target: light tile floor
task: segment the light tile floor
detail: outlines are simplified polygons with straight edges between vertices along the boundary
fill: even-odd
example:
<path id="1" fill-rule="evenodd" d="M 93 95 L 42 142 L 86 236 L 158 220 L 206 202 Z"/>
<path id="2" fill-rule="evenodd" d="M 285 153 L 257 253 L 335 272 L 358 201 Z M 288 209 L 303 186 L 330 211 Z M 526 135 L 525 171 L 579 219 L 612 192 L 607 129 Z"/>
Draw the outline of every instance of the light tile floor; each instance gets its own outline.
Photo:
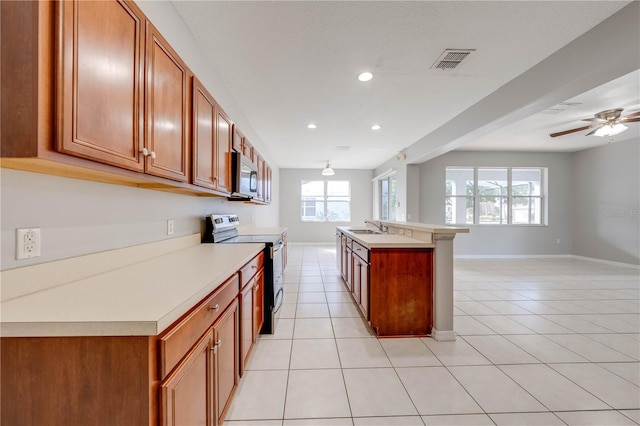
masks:
<path id="1" fill-rule="evenodd" d="M 285 302 L 275 336 L 260 336 L 227 416 L 226 426 L 322 426 L 399 425 L 640 425 L 640 272 L 635 269 L 575 259 L 455 260 L 455 342 L 438 342 L 430 338 L 396 339 L 375 339 L 361 316 L 340 279 L 335 260 L 335 248 L 329 245 L 291 244 L 285 278 Z"/>

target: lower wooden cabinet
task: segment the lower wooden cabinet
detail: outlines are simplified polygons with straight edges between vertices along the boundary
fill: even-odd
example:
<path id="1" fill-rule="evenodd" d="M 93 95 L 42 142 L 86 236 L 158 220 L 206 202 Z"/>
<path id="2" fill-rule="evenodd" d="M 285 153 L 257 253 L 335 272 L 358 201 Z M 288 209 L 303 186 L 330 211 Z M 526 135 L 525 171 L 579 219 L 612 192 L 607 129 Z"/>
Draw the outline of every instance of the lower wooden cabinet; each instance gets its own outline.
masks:
<path id="1" fill-rule="evenodd" d="M 240 376 L 244 375 L 245 367 L 249 359 L 253 345 L 256 341 L 264 322 L 264 271 L 260 258 L 256 257 L 253 261 L 248 264 L 241 270 L 241 274 L 245 271 L 250 274 L 257 270 L 251 267 L 255 265 L 260 265 L 260 269 L 249 279 L 242 278 L 242 282 L 246 282 L 240 293 Z"/>
<path id="2" fill-rule="evenodd" d="M 161 400 L 160 413 L 161 426 L 216 426 L 221 424 L 239 380 L 238 355 L 238 335 L 239 327 L 238 320 L 239 314 L 238 303 L 235 299 L 226 310 L 216 321 L 178 366 L 162 383 L 160 387 Z"/>
<path id="3" fill-rule="evenodd" d="M 214 425 L 213 395 L 212 378 L 214 377 L 212 352 L 214 348 L 214 340 L 212 329 L 204 336 L 182 363 L 162 384 L 160 388 L 161 398 L 161 413 L 160 420 L 162 426 L 197 425 L 205 425 L 210 426 Z"/>
<path id="4" fill-rule="evenodd" d="M 227 309 L 225 313 L 214 323 L 213 328 L 214 340 L 212 350 L 214 357 L 213 379 L 214 393 L 215 420 L 214 425 L 222 424 L 225 415 L 238 384 L 239 380 L 239 311 L 237 299 Z M 192 425 L 188 423 L 184 425 Z"/>

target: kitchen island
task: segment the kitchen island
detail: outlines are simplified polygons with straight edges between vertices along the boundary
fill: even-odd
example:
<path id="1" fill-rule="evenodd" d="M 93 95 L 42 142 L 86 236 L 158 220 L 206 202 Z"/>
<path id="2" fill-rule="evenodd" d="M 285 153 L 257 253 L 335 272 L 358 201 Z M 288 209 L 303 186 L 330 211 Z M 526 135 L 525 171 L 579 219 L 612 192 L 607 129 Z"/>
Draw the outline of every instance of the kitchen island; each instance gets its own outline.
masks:
<path id="1" fill-rule="evenodd" d="M 200 234 L 10 270 L 2 271 L 1 338 L 1 424 L 76 425 L 83 424 L 149 426 L 180 424 L 220 425 L 239 381 L 242 345 L 242 283 L 260 280 L 264 244 L 200 244 Z"/>
<path id="2" fill-rule="evenodd" d="M 442 341 L 455 340 L 455 333 L 453 329 L 453 239 L 457 233 L 468 233 L 468 228 L 441 226 L 407 222 L 367 221 L 367 227 L 338 227 L 337 232 L 341 242 L 341 248 L 337 254 L 340 260 L 340 270 L 346 284 L 364 316 L 378 336 L 431 335 L 434 339 Z"/>

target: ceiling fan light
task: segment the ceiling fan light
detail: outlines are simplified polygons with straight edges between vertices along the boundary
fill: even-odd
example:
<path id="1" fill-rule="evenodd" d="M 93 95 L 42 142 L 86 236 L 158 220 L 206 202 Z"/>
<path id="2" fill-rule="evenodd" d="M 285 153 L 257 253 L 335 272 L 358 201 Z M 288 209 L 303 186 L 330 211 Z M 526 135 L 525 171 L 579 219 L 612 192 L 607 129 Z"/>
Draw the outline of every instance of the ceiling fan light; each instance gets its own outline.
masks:
<path id="1" fill-rule="evenodd" d="M 628 127 L 620 123 L 617 123 L 611 128 L 610 133 L 611 136 L 616 135 L 625 131 Z"/>
<path id="2" fill-rule="evenodd" d="M 627 126 L 620 123 L 617 123 L 613 126 L 609 124 L 603 126 L 597 130 L 594 134 L 594 136 L 604 137 L 605 136 L 613 136 L 618 134 L 627 130 Z"/>
<path id="3" fill-rule="evenodd" d="M 325 176 L 332 176 L 335 174 L 334 170 L 330 167 L 330 163 L 328 162 L 327 162 L 326 166 L 322 171 L 322 175 Z"/>
<path id="4" fill-rule="evenodd" d="M 610 134 L 611 126 L 607 125 L 605 125 L 598 129 L 597 129 L 593 135 L 595 136 L 602 137 L 609 136 Z"/>

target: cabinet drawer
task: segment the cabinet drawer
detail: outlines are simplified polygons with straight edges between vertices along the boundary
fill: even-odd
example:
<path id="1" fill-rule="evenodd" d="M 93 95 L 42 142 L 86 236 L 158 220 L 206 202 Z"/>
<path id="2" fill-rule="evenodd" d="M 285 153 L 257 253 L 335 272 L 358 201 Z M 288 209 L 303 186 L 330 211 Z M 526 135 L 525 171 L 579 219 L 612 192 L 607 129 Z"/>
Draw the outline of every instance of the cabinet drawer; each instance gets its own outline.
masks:
<path id="1" fill-rule="evenodd" d="M 238 292 L 238 277 L 236 273 L 202 302 L 190 313 L 160 338 L 160 374 L 162 379 L 172 370 L 213 323 L 224 311 L 227 306 L 234 300 Z"/>
<path id="2" fill-rule="evenodd" d="M 355 254 L 367 263 L 369 262 L 369 253 L 368 249 L 356 242 L 354 240 L 352 243 L 352 250 L 354 254 Z"/>
<path id="3" fill-rule="evenodd" d="M 260 251 L 260 253 L 240 269 L 240 289 L 244 288 L 255 274 L 263 267 L 264 263 L 264 253 Z"/>

